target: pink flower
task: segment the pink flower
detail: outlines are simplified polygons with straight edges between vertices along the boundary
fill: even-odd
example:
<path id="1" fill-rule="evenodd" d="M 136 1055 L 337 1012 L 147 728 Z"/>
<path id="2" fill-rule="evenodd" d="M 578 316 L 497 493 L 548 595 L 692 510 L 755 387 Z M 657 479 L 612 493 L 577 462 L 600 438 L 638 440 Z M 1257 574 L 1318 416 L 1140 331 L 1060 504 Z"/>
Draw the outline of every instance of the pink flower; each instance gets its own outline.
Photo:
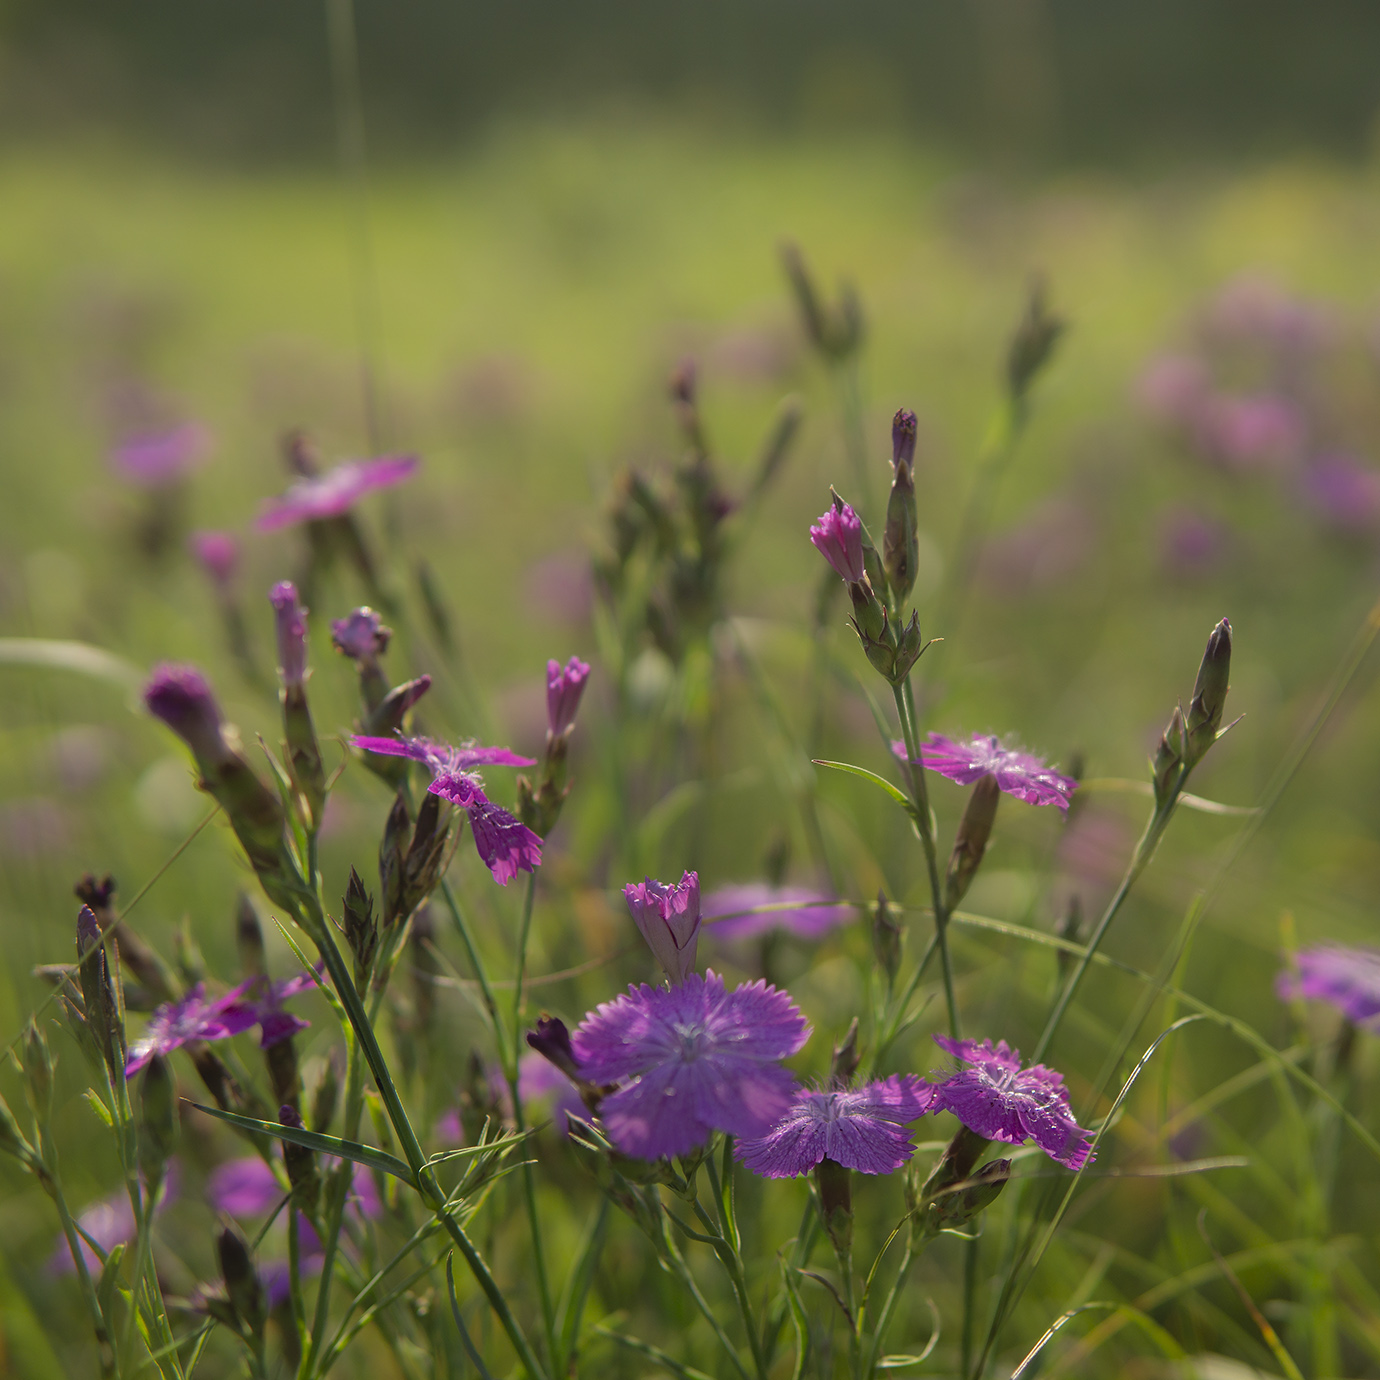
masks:
<path id="1" fill-rule="evenodd" d="M 409 478 L 419 466 L 419 458 L 411 455 L 394 455 L 368 460 L 348 461 L 323 475 L 300 479 L 278 498 L 266 501 L 256 522 L 257 529 L 266 532 L 305 522 L 318 521 L 343 515 L 362 497 L 373 490 L 393 486 Z"/>
<path id="2" fill-rule="evenodd" d="M 810 529 L 810 539 L 840 577 L 850 583 L 859 583 L 864 577 L 864 563 L 860 520 L 851 505 L 845 504 L 840 508 L 830 507 Z"/>
<path id="3" fill-rule="evenodd" d="M 164 487 L 180 479 L 204 462 L 209 452 L 211 439 L 208 430 L 197 423 L 188 423 L 166 431 L 144 433 L 131 437 L 115 447 L 109 457 L 112 468 L 129 483 L 146 488 Z"/>
<path id="4" fill-rule="evenodd" d="M 193 556 L 219 588 L 224 589 L 231 583 L 239 567 L 240 557 L 239 541 L 232 533 L 224 531 L 204 530 L 191 533 L 188 545 Z"/>
<path id="5" fill-rule="evenodd" d="M 1078 785 L 1077 781 L 1046 767 L 1042 760 L 1026 753 L 1002 747 L 996 735 L 975 735 L 968 743 L 961 743 L 938 734 L 931 734 L 920 747 L 923 766 L 961 785 L 971 785 L 985 775 L 993 775 L 1002 791 L 1034 805 L 1055 805 L 1066 811 L 1071 797 Z M 892 750 L 900 758 L 906 761 L 906 747 L 902 741 L 893 741 Z"/>
<path id="6" fill-rule="evenodd" d="M 569 732 L 573 726 L 591 667 L 573 655 L 564 668 L 554 659 L 548 661 L 547 674 L 547 698 L 548 730 L 553 739 Z"/>
<path id="7" fill-rule="evenodd" d="M 641 884 L 626 884 L 624 893 L 632 918 L 673 985 L 683 982 L 694 969 L 700 924 L 700 890 L 697 872 L 685 871 L 679 883 L 670 886 L 647 877 Z"/>

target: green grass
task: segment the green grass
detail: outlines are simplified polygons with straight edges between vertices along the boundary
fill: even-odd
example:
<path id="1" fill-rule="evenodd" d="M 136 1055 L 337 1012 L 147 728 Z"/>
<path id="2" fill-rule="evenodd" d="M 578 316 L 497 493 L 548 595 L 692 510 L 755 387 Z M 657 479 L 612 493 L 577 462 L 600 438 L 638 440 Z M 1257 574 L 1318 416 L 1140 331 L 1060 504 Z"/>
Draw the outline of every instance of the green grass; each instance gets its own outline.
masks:
<path id="1" fill-rule="evenodd" d="M 780 396 L 801 393 L 808 417 L 800 446 L 735 565 L 729 599 L 795 740 L 777 737 L 740 666 L 725 657 L 704 794 L 666 827 L 617 838 L 610 743 L 647 744 L 596 701 L 538 906 L 531 970 L 550 973 L 628 943 L 632 929 L 614 903 L 624 862 L 663 876 L 696 865 L 707 886 L 754 876 L 782 830 L 799 839 L 790 786 L 802 774 L 810 613 L 819 563 L 804 530 L 849 475 L 828 379 L 802 346 L 775 255 L 781 237 L 799 240 L 824 283 L 853 278 L 867 307 L 866 424 L 880 491 L 890 412 L 904 404 L 920 413 L 919 517 L 938 554 L 947 553 L 999 384 L 1000 360 L 1030 271 L 1043 271 L 1071 328 L 1039 390 L 1031 432 L 1001 492 L 995 526 L 1006 530 L 1051 496 L 1075 496 L 1093 517 L 1087 556 L 1064 576 L 1013 594 L 979 593 L 962 634 L 922 661 L 936 729 L 1008 731 L 1060 762 L 1085 753 L 1090 777 L 1137 777 L 1217 618 L 1228 613 L 1237 632 L 1230 711 L 1247 714 L 1193 780 L 1197 792 L 1233 804 L 1253 804 L 1311 714 L 1374 598 L 1375 546 L 1329 537 L 1269 484 L 1236 484 L 1181 457 L 1135 413 L 1130 385 L 1147 354 L 1184 338 L 1189 312 L 1223 280 L 1250 268 L 1337 306 L 1353 336 L 1328 377 L 1340 444 L 1375 454 L 1380 426 L 1363 338 L 1375 297 L 1380 190 L 1368 176 L 1304 163 L 1204 174 L 1147 186 L 1075 179 L 1017 188 L 900 143 L 791 144 L 629 122 L 625 125 L 508 128 L 448 163 L 375 170 L 369 203 L 387 445 L 423 454 L 423 476 L 367 520 L 402 533 L 388 545 L 399 578 L 424 553 L 456 613 L 466 675 L 484 689 L 486 723 L 462 719 L 453 682 L 438 687 L 430 727 L 537 748 L 544 660 L 596 649 L 592 630 L 541 607 L 525 577 L 540 557 L 599 547 L 602 503 L 623 464 L 662 465 L 679 452 L 663 378 L 683 353 L 700 358 L 703 409 L 728 487 L 742 489 Z M 168 392 L 216 433 L 215 457 L 191 486 L 192 523 L 245 529 L 261 497 L 281 487 L 276 435 L 303 424 L 331 457 L 364 452 L 347 196 L 329 175 L 189 169 L 116 144 L 9 149 L 0 160 L 0 635 L 86 639 L 143 666 L 167 657 L 205 664 L 244 735 L 277 738 L 275 701 L 240 680 L 223 648 L 209 589 L 180 554 L 152 568 L 135 555 L 129 531 L 138 502 L 105 469 L 101 387 L 130 373 Z M 1307 1090 L 1245 1073 L 1261 1056 L 1210 1022 L 1187 1029 L 1148 1067 L 1098 1165 L 1123 1171 L 1169 1162 L 1157 1127 L 1239 1075 L 1244 1089 L 1203 1117 L 1189 1156 L 1244 1155 L 1250 1164 L 1189 1177 L 1099 1178 L 1083 1191 L 997 1346 L 1000 1374 L 1067 1308 L 1098 1299 L 1137 1303 L 1155 1324 L 1090 1313 L 1060 1332 L 1043 1373 L 1052 1375 L 1077 1336 L 1107 1337 L 1081 1373 L 1121 1374 L 1175 1348 L 1276 1364 L 1198 1234 L 1197 1213 L 1307 1374 L 1376 1374 L 1376 1163 Z M 70 956 L 75 876 L 113 870 L 130 898 L 201 815 L 179 749 L 108 684 L 0 666 L 0 915 L 8 957 L 0 984 L 1 1033 L 15 1033 L 44 991 L 28 970 Z M 1175 981 L 1285 1049 L 1302 1036 L 1271 990 L 1286 912 L 1301 939 L 1368 940 L 1380 881 L 1376 691 L 1366 664 L 1254 843 L 1224 879 Z M 2 1323 L 15 1375 L 91 1365 L 79 1298 L 43 1273 L 56 1223 L 44 1196 L 7 1176 Z M 1216 877 L 1241 821 L 1183 812 L 1107 943 L 1117 960 L 1154 972 L 1194 894 Z M 960 927 L 955 947 L 966 1030 L 1031 1046 L 1054 988 L 1050 952 L 1010 935 Z M 132 919 L 165 953 L 185 916 L 215 976 L 232 978 L 234 889 L 250 880 L 216 824 L 162 877 Z M 927 904 L 922 861 L 902 819 L 861 781 L 820 779 L 821 819 L 858 899 L 886 890 L 911 908 Z M 1048 933 L 1053 813 L 1004 804 L 995 842 L 964 909 Z M 693 1364 L 713 1370 L 715 1353 L 619 1219 L 596 1283 L 596 1314 L 629 1309 L 621 1328 L 669 1348 L 682 1327 Z M 800 1068 L 817 1075 L 859 1001 L 868 948 L 860 925 L 815 956 L 790 950 L 776 960 L 818 1030 Z M 1083 1096 L 1142 986 L 1098 968 L 1050 1055 Z M 1207 578 L 1173 579 L 1157 563 L 1156 515 L 1169 502 L 1203 507 L 1233 524 L 1232 559 Z M 56 1124 L 70 1197 L 82 1205 L 115 1183 L 79 1089 L 80 1056 L 55 1028 L 65 1073 Z M 923 1342 L 930 1294 L 947 1317 L 935 1367 L 952 1374 L 961 1250 L 946 1240 L 920 1266 L 892 1350 Z M 387 793 L 355 768 L 323 862 L 337 893 L 351 860 L 370 870 Z M 348 729 L 355 691 L 324 633 L 360 594 L 330 586 L 315 612 L 313 702 L 323 734 Z M 542 1146 L 543 1199 L 558 1257 L 570 1253 L 595 1193 L 553 1143 Z M 271 661 L 266 589 L 296 568 L 291 537 L 251 538 L 243 593 L 261 659 Z M 467 857 L 456 868 L 496 971 L 507 974 L 519 898 L 495 893 Z M 449 1101 L 479 1029 L 467 1004 L 443 992 L 429 1111 Z M 889 770 L 860 699 L 835 686 L 825 753 Z M 540 994 L 569 1020 L 646 971 L 636 955 Z M 165 1229 L 178 1278 L 210 1273 L 211 1222 L 193 1195 Z M 803 1190 L 743 1184 L 744 1219 L 774 1247 L 799 1221 Z M 482 1232 L 528 1313 L 516 1189 Z M 1375 1050 L 1360 1036 L 1346 1105 L 1373 1125 Z M 943 1026 L 938 996 L 896 1066 L 937 1067 L 927 1031 Z M 200 1124 L 187 1152 L 192 1180 L 235 1144 Z M 993 1269 L 1018 1226 L 1005 1202 L 990 1214 L 982 1259 Z M 899 1210 L 896 1184 L 869 1186 L 868 1232 Z M 100 756 L 89 780 L 54 771 L 61 745 Z M 945 840 L 963 795 L 942 781 L 931 792 Z M 1329 1371 L 1327 1298 L 1344 1316 L 1341 1371 Z M 446 667 L 405 636 L 392 669 Z M 322 1055 L 333 1041 L 323 1005 L 304 1047 Z M 30 848 L 22 830 L 53 816 L 58 836 Z M 630 1354 L 608 1349 L 598 1366 L 640 1375 Z M 850 634 L 838 631 L 837 660 L 864 670 Z M 1144 803 L 1121 803 L 1130 848 Z M 641 806 L 678 783 L 651 772 Z M 1121 1074 L 1163 1027 L 1153 1015 Z M 357 1370 L 387 1363 L 370 1340 Z"/>

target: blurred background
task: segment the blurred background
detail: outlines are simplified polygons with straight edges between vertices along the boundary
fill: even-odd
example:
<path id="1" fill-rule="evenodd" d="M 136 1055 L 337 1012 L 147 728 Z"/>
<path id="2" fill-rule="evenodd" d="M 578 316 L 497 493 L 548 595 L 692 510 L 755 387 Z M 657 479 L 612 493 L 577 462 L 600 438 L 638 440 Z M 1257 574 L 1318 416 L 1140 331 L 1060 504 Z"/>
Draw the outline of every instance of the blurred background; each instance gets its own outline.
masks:
<path id="1" fill-rule="evenodd" d="M 597 666 L 533 963 L 544 972 L 624 945 L 629 925 L 608 897 L 630 876 L 698 866 L 706 888 L 771 875 L 924 905 L 920 859 L 884 798 L 845 778 L 810 785 L 835 874 L 826 878 L 797 819 L 806 748 L 890 770 L 863 697 L 838 668 L 816 698 L 818 557 L 805 536 L 834 483 L 848 496 L 851 414 L 880 500 L 895 409 L 918 412 L 922 624 L 946 641 L 923 662 L 932 728 L 1002 733 L 1091 778 L 1139 779 L 1176 698 L 1187 697 L 1207 633 L 1226 614 L 1237 630 L 1230 710 L 1247 716 L 1194 778 L 1201 795 L 1250 806 L 1313 717 L 1375 599 L 1380 550 L 1380 9 L 1366 2 L 1037 0 L 643 3 L 537 0 L 482 8 L 428 0 L 208 3 L 6 0 L 0 32 L 0 635 L 82 641 L 121 658 L 91 674 L 0 665 L 0 1017 L 10 1033 L 44 994 L 32 965 L 68 957 L 77 876 L 112 871 L 132 897 L 206 814 L 179 748 L 131 707 L 136 675 L 164 658 L 206 665 L 245 740 L 278 738 L 268 586 L 298 569 L 296 535 L 251 530 L 261 500 L 285 487 L 281 436 L 303 427 L 326 462 L 388 450 L 421 454 L 421 476 L 361 510 L 400 597 L 432 589 L 444 617 L 400 628 L 392 670 L 438 674 L 429 729 L 539 749 L 545 660 L 581 652 Z M 1194 946 L 1189 985 L 1287 1043 L 1289 1014 L 1269 995 L 1283 934 L 1360 943 L 1373 937 L 1380 870 L 1377 695 L 1365 663 Z M 614 629 L 594 566 L 609 553 L 621 474 L 668 475 L 684 449 L 665 379 L 687 357 L 697 364 L 699 402 L 719 483 L 741 502 L 783 396 L 800 399 L 802 430 L 763 501 L 738 513 L 715 660 L 715 744 L 647 767 L 628 804 L 616 781 L 647 747 L 618 715 L 707 717 L 675 659 Z M 1004 806 L 999 842 L 968 899 L 971 910 L 1047 931 L 1105 901 L 1138 832 L 1144 801 L 1107 789 L 1063 829 L 1054 812 Z M 936 625 L 961 519 L 1002 401 L 1007 346 L 1037 274 L 1066 330 L 1034 393 L 1030 423 L 996 493 L 961 630 Z M 220 827 L 205 830 L 141 904 L 139 927 L 168 953 L 185 919 L 215 975 L 234 975 L 233 901 L 245 878 Z M 1152 969 L 1194 889 L 1215 874 L 1241 820 L 1195 813 L 1182 817 L 1111 942 L 1118 956 Z M 53 1223 L 28 1186 L 10 1203 L 0 1313 L 15 1374 L 43 1374 L 65 1306 L 40 1278 Z M 996 939 L 960 952 L 965 1001 L 1015 1042 L 1032 1038 L 1054 977 L 1049 960 L 995 967 Z M 853 386 L 812 351 L 780 262 L 785 241 L 799 245 L 826 297 L 851 283 L 866 325 Z M 348 732 L 356 691 L 326 627 L 368 593 L 339 573 L 315 601 L 313 703 L 322 732 Z M 354 770 L 343 778 L 325 847 L 328 869 L 372 857 L 388 796 Z M 805 981 L 820 1030 L 856 1007 L 855 935 L 824 968 L 777 955 L 780 975 Z M 1242 1048 L 1202 1043 L 1179 1103 L 1241 1070 Z M 185 457 L 167 485 L 131 472 L 121 449 L 154 436 Z M 235 533 L 239 564 L 218 575 L 187 547 L 192 532 Z M 1120 1231 L 1153 1251 L 1161 1200 L 1137 1190 Z M 836 604 L 824 640 L 830 666 L 862 665 Z M 1273 1102 L 1241 1100 L 1231 1137 L 1267 1136 Z M 112 1171 L 73 1156 L 74 1201 L 109 1190 Z M 569 1016 L 610 992 L 608 973 L 552 999 Z M 475 871 L 465 882 L 498 923 L 510 901 Z M 476 1027 L 455 1001 L 436 1017 L 462 1046 Z M 1099 1062 L 1071 1036 L 1064 1066 L 1075 1084 Z M 937 783 L 942 838 L 963 798 Z M 1126 995 L 1108 984 L 1104 1029 L 1118 1026 Z M 1373 1173 L 1354 1189 L 1356 1210 L 1376 1208 Z M 227 610 L 242 616 L 247 644 L 227 643 Z M 704 789 L 672 797 L 687 761 Z M 616 686 L 602 648 L 627 652 Z"/>

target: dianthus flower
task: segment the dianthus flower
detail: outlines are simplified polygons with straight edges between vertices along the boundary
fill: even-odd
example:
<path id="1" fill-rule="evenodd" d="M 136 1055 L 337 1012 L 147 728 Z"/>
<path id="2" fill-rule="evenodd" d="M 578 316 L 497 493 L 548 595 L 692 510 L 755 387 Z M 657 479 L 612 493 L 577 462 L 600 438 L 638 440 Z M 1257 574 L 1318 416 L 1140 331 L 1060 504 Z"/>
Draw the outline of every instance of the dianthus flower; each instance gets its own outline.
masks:
<path id="1" fill-rule="evenodd" d="M 356 661 L 374 661 L 385 651 L 392 636 L 392 630 L 384 625 L 379 613 L 365 606 L 353 610 L 346 618 L 331 621 L 332 641 L 336 649 Z"/>
<path id="2" fill-rule="evenodd" d="M 145 433 L 130 438 L 113 448 L 109 457 L 112 468 L 129 483 L 146 488 L 164 487 L 180 479 L 205 460 L 210 448 L 210 436 L 206 428 L 196 423 L 188 423 L 164 432 Z"/>
<path id="3" fill-rule="evenodd" d="M 887 1174 L 901 1167 L 913 1153 L 912 1137 L 903 1127 L 933 1109 L 940 1088 L 913 1075 L 896 1075 L 852 1089 L 826 1090 L 798 1089 L 789 1111 L 763 1136 L 738 1142 L 734 1155 L 755 1173 L 771 1179 L 804 1175 L 825 1159 L 866 1174 Z"/>
<path id="4" fill-rule="evenodd" d="M 552 738 L 559 738 L 573 727 L 578 709 L 591 667 L 573 655 L 564 668 L 554 659 L 548 661 L 547 674 L 547 696 L 548 730 Z"/>
<path id="5" fill-rule="evenodd" d="M 208 1177 L 206 1188 L 207 1201 L 218 1211 L 237 1217 L 248 1217 L 271 1211 L 287 1196 L 288 1190 L 283 1187 L 271 1167 L 260 1156 L 248 1156 L 223 1163 L 215 1168 Z M 352 1184 L 348 1207 L 356 1216 L 373 1219 L 381 1215 L 382 1207 L 372 1175 L 356 1163 L 352 1172 Z"/>
<path id="6" fill-rule="evenodd" d="M 778 930 L 808 941 L 818 940 L 830 931 L 851 921 L 856 913 L 850 906 L 838 904 L 825 894 L 804 888 L 771 885 L 763 881 L 720 887 L 703 900 L 703 920 L 712 923 L 711 933 L 714 938 L 724 940 L 746 939 Z"/>
<path id="7" fill-rule="evenodd" d="M 266 1049 L 309 1027 L 310 1023 L 284 1010 L 281 1004 L 288 998 L 321 984 L 320 966 L 315 971 L 301 973 L 291 978 L 276 982 L 261 979 L 263 994 L 255 1003 L 257 1021 L 260 1027 L 260 1047 Z"/>
<path id="8" fill-rule="evenodd" d="M 191 1041 L 209 1041 L 228 1038 L 249 1029 L 259 1021 L 259 1010 L 245 995 L 257 980 L 251 979 L 212 1001 L 205 1000 L 204 984 L 198 983 L 180 1000 L 162 1005 L 151 1014 L 141 1037 L 129 1047 L 126 1076 L 131 1077 L 146 1065 L 154 1054 L 165 1055 Z"/>
<path id="9" fill-rule="evenodd" d="M 701 920 L 699 879 L 696 872 L 685 871 L 679 883 L 669 885 L 647 877 L 644 882 L 625 884 L 624 893 L 632 918 L 673 985 L 682 982 L 694 968 Z"/>
<path id="10" fill-rule="evenodd" d="M 240 547 L 237 538 L 231 532 L 212 530 L 200 530 L 192 533 L 188 539 L 189 550 L 217 587 L 223 590 L 229 586 L 238 568 L 240 559 Z"/>
<path id="11" fill-rule="evenodd" d="M 520 869 L 531 872 L 541 863 L 541 839 L 507 811 L 489 801 L 483 791 L 481 778 L 471 769 L 482 764 L 532 766 L 535 761 L 518 756 L 506 748 L 439 744 L 424 738 L 386 738 L 355 735 L 350 740 L 355 747 L 380 754 L 407 758 L 425 764 L 434 774 L 428 789 L 466 811 L 478 853 L 498 883 L 505 886 Z"/>
<path id="12" fill-rule="evenodd" d="M 376 489 L 394 486 L 408 478 L 418 469 L 419 459 L 409 454 L 346 462 L 325 474 L 298 480 L 280 497 L 266 501 L 255 524 L 258 530 L 266 532 L 305 522 L 319 521 L 343 515 L 365 494 Z"/>
<path id="13" fill-rule="evenodd" d="M 1276 991 L 1283 1000 L 1305 999 L 1326 1001 L 1353 1024 L 1373 1026 L 1380 1015 L 1380 949 L 1329 945 L 1301 951 L 1295 957 L 1297 972 L 1286 970 L 1276 979 Z"/>
<path id="14" fill-rule="evenodd" d="M 991 1041 L 955 1040 L 936 1033 L 935 1042 L 969 1067 L 951 1075 L 939 1088 L 934 1109 L 952 1112 L 968 1129 L 989 1140 L 1021 1145 L 1029 1137 L 1051 1158 L 1071 1169 L 1081 1169 L 1091 1157 L 1090 1133 L 1076 1124 L 1062 1075 L 1038 1063 L 1022 1070 L 1019 1052 L 1000 1040 L 994 1047 Z"/>
<path id="15" fill-rule="evenodd" d="M 840 577 L 850 584 L 860 582 L 864 577 L 864 565 L 861 522 L 851 505 L 844 504 L 841 509 L 830 507 L 810 529 L 810 539 Z"/>
<path id="16" fill-rule="evenodd" d="M 727 993 L 721 978 L 711 971 L 703 977 L 693 973 L 671 990 L 641 984 L 587 1016 L 570 1038 L 581 1077 L 595 1085 L 618 1085 L 600 1104 L 599 1116 L 613 1144 L 625 1154 L 649 1160 L 686 1154 L 705 1144 L 716 1129 L 743 1138 L 763 1135 L 789 1107 L 795 1078 L 777 1062 L 797 1052 L 809 1037 L 811 1026 L 787 994 L 758 980 Z"/>
<path id="17" fill-rule="evenodd" d="M 1042 760 L 1032 755 L 1002 747 L 996 735 L 974 735 L 969 743 L 961 743 L 939 734 L 931 734 L 920 747 L 923 766 L 961 785 L 971 785 L 987 774 L 994 776 L 1000 789 L 1025 802 L 1037 805 L 1053 804 L 1066 811 L 1079 782 L 1047 767 Z M 908 760 L 905 743 L 898 740 L 892 742 L 892 751 L 902 760 Z"/>

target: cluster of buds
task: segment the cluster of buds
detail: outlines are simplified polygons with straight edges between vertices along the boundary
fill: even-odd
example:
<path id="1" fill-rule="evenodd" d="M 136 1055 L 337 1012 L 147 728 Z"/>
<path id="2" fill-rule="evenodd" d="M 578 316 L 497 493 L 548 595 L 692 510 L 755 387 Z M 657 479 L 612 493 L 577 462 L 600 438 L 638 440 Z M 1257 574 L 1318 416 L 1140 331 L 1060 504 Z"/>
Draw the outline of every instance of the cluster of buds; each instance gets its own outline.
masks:
<path id="1" fill-rule="evenodd" d="M 901 685 L 925 648 L 916 613 L 912 612 L 909 623 L 898 626 L 886 604 L 878 597 L 877 588 L 888 589 L 886 569 L 855 510 L 834 493 L 833 504 L 810 530 L 811 541 L 844 581 L 853 609 L 850 621 L 872 666 L 893 685 Z M 914 556 L 909 563 L 910 581 L 914 581 Z"/>
<path id="2" fill-rule="evenodd" d="M 574 655 L 564 667 L 555 659 L 548 661 L 546 697 L 548 724 L 540 776 L 535 787 L 525 775 L 517 778 L 518 816 L 523 823 L 544 839 L 556 823 L 570 788 L 567 759 L 569 742 L 591 667 Z"/>
<path id="3" fill-rule="evenodd" d="M 799 246 L 788 241 L 780 246 L 781 261 L 794 296 L 807 337 L 811 344 L 829 364 L 839 364 L 857 355 L 865 339 L 865 326 L 860 299 L 855 287 L 847 281 L 841 283 L 837 302 L 828 305 L 821 299 Z"/>
<path id="4" fill-rule="evenodd" d="M 1170 807 L 1177 798 L 1191 772 L 1224 730 L 1221 726 L 1229 685 L 1232 633 L 1230 622 L 1224 618 L 1213 628 L 1201 663 L 1187 715 L 1177 704 L 1152 761 L 1152 779 L 1157 807 L 1162 811 Z"/>
<path id="5" fill-rule="evenodd" d="M 431 792 L 424 794 L 414 826 L 405 797 L 400 791 L 387 819 L 379 854 L 379 870 L 381 890 L 381 931 L 391 937 L 434 891 L 444 871 L 451 839 L 451 811 L 443 797 Z"/>

